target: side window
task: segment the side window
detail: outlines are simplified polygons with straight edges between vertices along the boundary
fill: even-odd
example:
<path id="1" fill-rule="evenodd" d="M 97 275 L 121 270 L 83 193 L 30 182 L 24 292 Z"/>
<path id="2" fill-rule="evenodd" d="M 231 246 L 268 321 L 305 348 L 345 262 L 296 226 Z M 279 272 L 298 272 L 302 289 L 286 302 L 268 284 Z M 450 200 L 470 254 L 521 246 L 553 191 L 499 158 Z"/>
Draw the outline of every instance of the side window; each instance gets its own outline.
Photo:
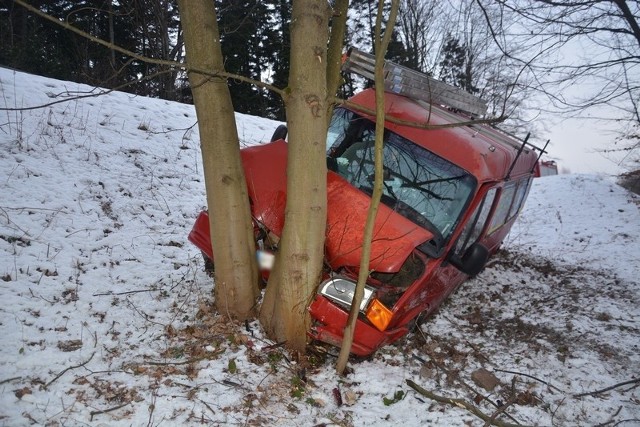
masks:
<path id="1" fill-rule="evenodd" d="M 478 240 L 487 221 L 496 193 L 496 188 L 491 188 L 487 193 L 480 204 L 476 208 L 466 224 L 456 245 L 455 251 L 457 255 L 462 256 L 469 246 Z"/>
<path id="2" fill-rule="evenodd" d="M 337 148 L 343 141 L 345 137 L 353 115 L 353 113 L 344 109 L 335 109 L 328 130 L 326 143 L 327 155 L 331 155 L 331 152 Z"/>
<path id="3" fill-rule="evenodd" d="M 491 233 L 497 229 L 501 226 L 506 222 L 514 197 L 516 190 L 516 182 L 508 182 L 503 188 L 501 192 L 499 201 L 495 212 L 489 228 L 489 233 Z"/>
<path id="4" fill-rule="evenodd" d="M 518 183 L 517 189 L 515 195 L 514 201 L 509 212 L 508 219 L 513 218 L 520 210 L 524 201 L 529 188 L 531 182 L 531 178 L 522 178 Z"/>

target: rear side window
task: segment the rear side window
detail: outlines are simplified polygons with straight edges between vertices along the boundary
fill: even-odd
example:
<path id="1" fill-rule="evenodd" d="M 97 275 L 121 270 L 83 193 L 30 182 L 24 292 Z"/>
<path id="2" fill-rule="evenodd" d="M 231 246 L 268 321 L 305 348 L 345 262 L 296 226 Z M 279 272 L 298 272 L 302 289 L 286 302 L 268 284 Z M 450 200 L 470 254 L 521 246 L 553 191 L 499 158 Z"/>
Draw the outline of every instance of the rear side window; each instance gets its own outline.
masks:
<path id="1" fill-rule="evenodd" d="M 489 233 L 493 232 L 505 223 L 511 207 L 516 191 L 516 182 L 513 181 L 506 184 L 503 188 L 501 192 L 499 201 L 492 219 L 491 224 L 489 229 Z"/>
<path id="2" fill-rule="evenodd" d="M 458 256 L 462 256 L 469 246 L 477 241 L 478 241 L 486 223 L 494 201 L 496 193 L 496 188 L 491 188 L 487 193 L 480 204 L 476 208 L 466 224 L 457 242 L 455 251 Z"/>
<path id="3" fill-rule="evenodd" d="M 508 221 L 512 219 L 520 210 L 525 199 L 530 186 L 531 178 L 528 176 L 517 181 L 513 181 L 506 184 L 502 190 L 499 201 L 489 228 L 489 233 L 491 233 L 499 228 Z"/>
<path id="4" fill-rule="evenodd" d="M 531 178 L 522 178 L 518 183 L 516 192 L 514 200 L 512 204 L 509 212 L 508 219 L 513 218 L 521 209 L 527 193 L 530 186 Z"/>

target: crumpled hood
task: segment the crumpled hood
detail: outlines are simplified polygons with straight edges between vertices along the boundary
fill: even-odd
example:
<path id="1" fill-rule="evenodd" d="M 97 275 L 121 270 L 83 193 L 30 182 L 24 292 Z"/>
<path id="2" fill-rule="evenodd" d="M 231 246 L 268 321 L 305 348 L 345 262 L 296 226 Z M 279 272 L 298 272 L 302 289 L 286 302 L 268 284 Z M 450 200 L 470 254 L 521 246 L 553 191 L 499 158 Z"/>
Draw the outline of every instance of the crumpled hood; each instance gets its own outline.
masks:
<path id="1" fill-rule="evenodd" d="M 327 178 L 327 190 L 328 202 L 326 248 L 325 258 L 333 270 L 342 267 L 358 268 L 362 254 L 362 240 L 371 198 L 352 186 L 336 173 L 329 171 Z M 249 192 L 252 202 L 252 210 L 255 217 L 276 235 L 281 236 L 284 223 L 284 215 L 286 199 L 286 178 L 287 144 L 281 141 L 241 150 Z M 397 272 L 416 246 L 432 238 L 432 234 L 391 209 L 385 205 L 380 204 L 375 224 L 371 253 L 370 270 L 389 273 Z"/>

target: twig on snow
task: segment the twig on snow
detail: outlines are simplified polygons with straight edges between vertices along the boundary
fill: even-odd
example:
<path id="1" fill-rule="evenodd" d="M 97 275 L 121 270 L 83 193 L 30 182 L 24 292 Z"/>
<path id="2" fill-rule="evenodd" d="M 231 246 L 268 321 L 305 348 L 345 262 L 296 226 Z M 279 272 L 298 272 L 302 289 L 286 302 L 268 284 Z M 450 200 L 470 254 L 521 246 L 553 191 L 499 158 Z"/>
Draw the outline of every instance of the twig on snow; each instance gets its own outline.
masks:
<path id="1" fill-rule="evenodd" d="M 148 289 L 135 290 L 131 291 L 117 292 L 110 292 L 94 294 L 91 296 L 105 296 L 122 295 L 138 293 L 157 291 L 158 291 L 162 290 L 160 289 L 146 288 Z"/>
<path id="2" fill-rule="evenodd" d="M 198 399 L 205 407 L 211 411 L 214 416 L 216 413 L 211 407 L 208 403 L 200 399 Z"/>
<path id="3" fill-rule="evenodd" d="M 140 365 L 163 366 L 185 365 L 198 362 L 207 359 L 207 357 L 197 357 L 189 359 L 182 361 L 172 361 L 166 362 L 152 361 L 148 361 L 140 363 Z"/>
<path id="4" fill-rule="evenodd" d="M 127 402 L 120 405 L 110 408 L 103 410 L 90 411 L 90 421 L 93 421 L 93 417 L 96 415 L 107 413 L 117 410 L 126 406 L 130 404 L 130 402 Z"/>
<path id="5" fill-rule="evenodd" d="M 498 421 L 487 415 L 475 406 L 465 401 L 464 399 L 450 398 L 437 395 L 421 387 L 411 380 L 407 378 L 406 383 L 412 388 L 420 394 L 430 399 L 464 409 L 484 421 L 489 425 L 494 425 L 500 427 L 521 427 L 521 424 L 515 424 Z"/>
<path id="6" fill-rule="evenodd" d="M 19 376 L 18 377 L 14 377 L 10 378 L 0 381 L 0 385 L 6 383 L 16 380 L 19 380 L 23 378 Z"/>
<path id="7" fill-rule="evenodd" d="M 70 370 L 85 366 L 87 364 L 91 361 L 95 354 L 95 352 L 93 352 L 89 358 L 85 361 L 77 365 L 71 366 L 66 368 L 58 374 L 50 381 L 46 384 L 44 386 L 45 391 L 51 384 L 57 380 L 63 375 Z"/>
<path id="8" fill-rule="evenodd" d="M 615 384 L 611 386 L 599 390 L 588 392 L 586 392 L 578 394 L 574 394 L 573 397 L 581 397 L 589 395 L 592 396 L 603 393 L 622 386 L 631 384 L 635 384 L 640 383 L 640 378 L 635 378 L 637 379 L 634 379 Z"/>
<path id="9" fill-rule="evenodd" d="M 152 425 L 153 420 L 153 416 L 156 405 L 157 393 L 157 388 L 153 388 L 151 404 L 149 406 L 149 416 L 148 420 L 147 427 L 151 427 L 153 424 Z"/>
<path id="10" fill-rule="evenodd" d="M 496 418 L 501 414 L 505 413 L 506 410 L 515 403 L 516 399 L 515 393 L 506 403 L 494 411 L 490 417 L 490 421 L 485 421 L 485 426 L 491 425 L 491 423 L 495 422 Z"/>
<path id="11" fill-rule="evenodd" d="M 288 341 L 283 341 L 270 345 L 266 346 L 261 349 L 261 351 L 269 351 L 278 348 L 283 347 L 286 343 Z"/>
<path id="12" fill-rule="evenodd" d="M 531 375 L 514 371 L 499 369 L 495 368 L 495 371 L 500 372 L 508 373 L 521 376 L 527 377 L 535 380 L 561 393 L 566 393 L 562 390 L 543 380 Z"/>

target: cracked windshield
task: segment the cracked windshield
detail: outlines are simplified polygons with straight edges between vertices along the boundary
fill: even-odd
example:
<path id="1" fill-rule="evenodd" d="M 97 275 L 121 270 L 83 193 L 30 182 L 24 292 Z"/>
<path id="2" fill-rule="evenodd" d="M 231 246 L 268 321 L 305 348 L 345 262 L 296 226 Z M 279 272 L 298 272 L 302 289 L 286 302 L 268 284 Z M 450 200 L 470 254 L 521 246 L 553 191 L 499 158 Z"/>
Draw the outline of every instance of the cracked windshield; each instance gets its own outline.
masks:
<path id="1" fill-rule="evenodd" d="M 446 240 L 454 229 L 464 207 L 473 192 L 475 185 L 475 179 L 461 168 L 402 137 L 386 130 L 384 137 L 383 159 L 384 169 L 383 203 L 412 221 L 430 230 Z M 345 109 L 336 109 L 328 131 L 327 144 L 328 167 L 339 174 L 360 190 L 370 195 L 373 191 L 374 167 L 375 124 Z"/>

